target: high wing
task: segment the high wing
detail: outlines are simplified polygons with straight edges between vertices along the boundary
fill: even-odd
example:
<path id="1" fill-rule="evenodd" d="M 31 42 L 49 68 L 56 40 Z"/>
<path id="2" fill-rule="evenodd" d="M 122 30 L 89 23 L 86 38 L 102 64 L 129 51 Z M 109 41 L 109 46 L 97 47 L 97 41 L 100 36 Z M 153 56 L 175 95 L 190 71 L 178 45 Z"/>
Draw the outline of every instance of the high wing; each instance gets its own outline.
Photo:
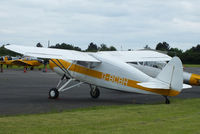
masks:
<path id="1" fill-rule="evenodd" d="M 27 56 L 43 58 L 58 59 L 65 59 L 77 61 L 95 62 L 102 62 L 89 55 L 88 53 L 80 52 L 72 50 L 65 50 L 50 48 L 44 48 L 30 47 L 24 46 L 12 45 L 8 45 L 4 47 L 10 50 L 17 52 Z"/>
<path id="2" fill-rule="evenodd" d="M 171 57 L 165 54 L 158 52 L 150 50 L 137 50 L 135 51 L 111 51 L 101 52 L 93 53 L 93 55 L 103 55 L 108 57 L 108 58 L 112 56 L 116 58 L 125 62 L 135 62 L 152 61 L 168 61 L 172 59 Z"/>
<path id="3" fill-rule="evenodd" d="M 92 53 L 88 53 L 80 52 L 72 50 L 65 50 L 50 48 L 42 48 L 32 47 L 13 45 L 7 45 L 6 48 L 13 51 L 29 56 L 43 58 L 62 59 L 74 60 L 77 61 L 96 62 L 102 62 L 100 61 L 91 55 L 103 55 L 108 57 L 114 57 L 125 62 L 129 62 L 156 61 L 168 61 L 172 59 L 171 57 L 165 54 L 160 53 L 155 51 L 148 50 L 128 51 L 111 51 Z"/>

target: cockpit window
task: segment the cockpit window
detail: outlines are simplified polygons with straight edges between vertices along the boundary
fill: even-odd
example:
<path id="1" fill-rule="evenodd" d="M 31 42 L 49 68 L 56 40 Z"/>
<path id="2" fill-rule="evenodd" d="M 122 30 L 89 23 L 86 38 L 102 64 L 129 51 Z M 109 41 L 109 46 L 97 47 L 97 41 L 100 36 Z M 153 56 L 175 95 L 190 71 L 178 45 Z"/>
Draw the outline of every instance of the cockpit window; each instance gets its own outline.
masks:
<path id="1" fill-rule="evenodd" d="M 167 62 L 163 61 L 146 61 L 142 62 L 128 62 L 128 63 L 137 65 L 142 66 L 147 66 L 160 69 L 164 68 L 164 66 L 165 66 Z"/>
<path id="2" fill-rule="evenodd" d="M 143 65 L 143 62 L 139 62 L 140 65 Z"/>
<path id="3" fill-rule="evenodd" d="M 149 62 L 144 62 L 144 64 L 142 65 L 156 68 L 162 69 L 166 64 L 166 62 L 162 61 L 147 61 Z"/>
<path id="4" fill-rule="evenodd" d="M 77 64 L 85 67 L 88 67 L 88 62 L 82 61 L 77 61 Z"/>
<path id="5" fill-rule="evenodd" d="M 135 62 L 130 62 L 128 63 L 135 64 L 137 65 L 139 63 Z"/>

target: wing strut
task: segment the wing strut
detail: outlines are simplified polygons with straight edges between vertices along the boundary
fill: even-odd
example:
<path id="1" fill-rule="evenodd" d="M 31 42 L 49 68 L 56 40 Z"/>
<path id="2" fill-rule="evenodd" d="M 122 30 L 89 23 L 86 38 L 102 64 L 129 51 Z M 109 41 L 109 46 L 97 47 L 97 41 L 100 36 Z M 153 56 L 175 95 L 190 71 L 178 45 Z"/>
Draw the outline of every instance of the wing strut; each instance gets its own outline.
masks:
<path id="1" fill-rule="evenodd" d="M 64 73 L 65 77 L 68 77 L 68 80 L 69 78 L 73 78 L 70 73 L 69 70 L 71 67 L 73 65 L 74 61 L 73 60 L 69 67 L 67 68 L 59 61 L 59 59 L 56 59 L 56 61 L 58 61 L 59 64 L 57 64 L 56 62 L 51 59 L 50 59 L 55 65 L 57 65 L 65 74 Z M 61 64 L 59 65 L 59 64 Z"/>
<path id="2" fill-rule="evenodd" d="M 55 62 L 51 59 L 49 60 L 51 61 L 56 65 L 64 72 L 66 71 L 62 68 Z"/>
<path id="3" fill-rule="evenodd" d="M 72 86 L 68 86 L 72 81 L 75 81 L 75 79 L 69 79 L 67 82 L 63 84 L 60 88 L 58 88 L 58 90 L 59 92 L 63 92 L 74 87 L 80 85 L 85 82 L 80 82 L 80 81 L 77 84 L 74 84 Z M 68 86 L 68 87 L 67 86 Z"/>

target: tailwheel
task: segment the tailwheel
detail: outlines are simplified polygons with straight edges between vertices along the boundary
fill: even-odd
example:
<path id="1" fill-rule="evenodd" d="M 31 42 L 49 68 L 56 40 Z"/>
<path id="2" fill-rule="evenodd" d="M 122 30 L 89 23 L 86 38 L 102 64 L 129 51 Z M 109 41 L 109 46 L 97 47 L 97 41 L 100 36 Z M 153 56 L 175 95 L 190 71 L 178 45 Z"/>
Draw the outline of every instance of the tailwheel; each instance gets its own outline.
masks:
<path id="1" fill-rule="evenodd" d="M 96 99 L 97 98 L 99 97 L 100 93 L 100 91 L 96 86 L 94 87 L 91 86 L 91 90 L 90 93 L 91 97 Z"/>
<path id="2" fill-rule="evenodd" d="M 165 104 L 170 104 L 170 99 L 169 101 L 168 96 L 164 96 L 165 98 Z"/>
<path id="3" fill-rule="evenodd" d="M 34 70 L 34 67 L 32 66 L 31 65 L 30 70 Z"/>
<path id="4" fill-rule="evenodd" d="M 49 97 L 50 99 L 54 99 L 58 98 L 59 94 L 59 91 L 55 88 L 51 88 L 53 89 L 50 89 L 49 93 Z"/>

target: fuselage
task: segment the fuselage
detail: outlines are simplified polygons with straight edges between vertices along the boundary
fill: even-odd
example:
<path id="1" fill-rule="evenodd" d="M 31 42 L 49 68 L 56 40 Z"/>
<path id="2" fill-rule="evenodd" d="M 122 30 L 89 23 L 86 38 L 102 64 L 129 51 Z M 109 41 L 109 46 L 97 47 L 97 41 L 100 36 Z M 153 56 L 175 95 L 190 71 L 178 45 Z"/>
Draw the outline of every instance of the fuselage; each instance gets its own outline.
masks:
<path id="1" fill-rule="evenodd" d="M 179 94 L 179 92 L 174 90 L 169 89 L 151 89 L 140 86 L 137 83 L 150 81 L 153 78 L 147 75 L 138 69 L 124 62 L 119 61 L 119 60 L 114 58 L 114 57 L 107 58 L 107 56 L 99 54 L 95 54 L 97 55 L 92 55 L 96 58 L 102 62 L 100 63 L 96 63 L 96 65 L 90 65 L 94 63 L 86 62 L 80 62 L 72 63 L 72 61 L 62 60 L 56 61 L 58 60 L 52 59 L 56 64 L 52 62 L 50 62 L 50 67 L 57 73 L 61 76 L 65 74 L 63 70 L 63 66 L 64 66 L 66 70 L 69 66 L 69 71 L 71 76 L 76 79 L 89 84 L 94 85 L 101 87 L 117 90 L 129 92 L 133 92 L 147 94 L 157 94 L 170 96 L 174 96 Z"/>

